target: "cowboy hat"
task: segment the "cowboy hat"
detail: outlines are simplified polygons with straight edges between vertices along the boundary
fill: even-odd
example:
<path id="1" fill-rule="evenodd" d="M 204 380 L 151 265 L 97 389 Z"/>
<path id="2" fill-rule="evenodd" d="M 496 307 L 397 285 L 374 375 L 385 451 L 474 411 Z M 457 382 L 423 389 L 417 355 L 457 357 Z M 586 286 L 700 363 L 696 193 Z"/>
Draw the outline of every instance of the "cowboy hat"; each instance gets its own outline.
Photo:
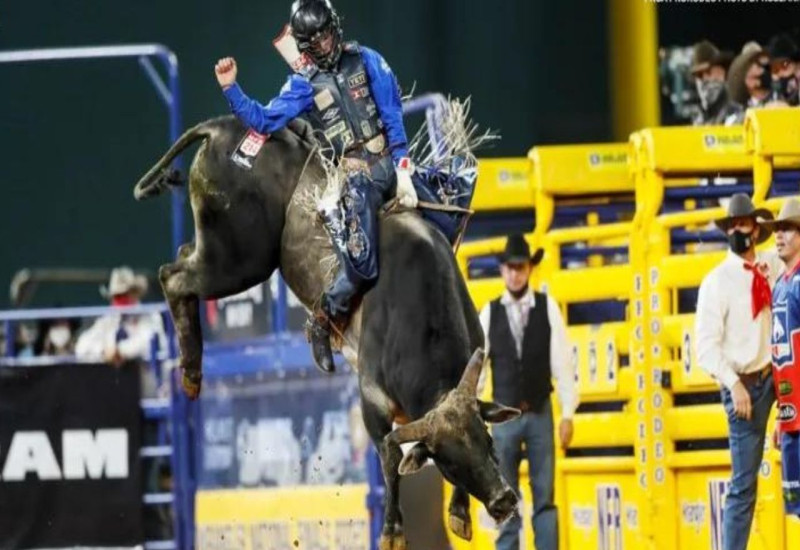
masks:
<path id="1" fill-rule="evenodd" d="M 692 64 L 689 71 L 694 75 L 707 70 L 713 66 L 720 66 L 727 69 L 733 58 L 732 52 L 721 51 L 711 42 L 706 39 L 694 45 L 692 59 Z"/>
<path id="2" fill-rule="evenodd" d="M 146 293 L 148 286 L 147 278 L 143 275 L 136 275 L 130 267 L 122 266 L 112 270 L 108 285 L 100 287 L 100 292 L 103 297 L 107 298 L 132 292 L 137 292 L 140 296 Z"/>
<path id="3" fill-rule="evenodd" d="M 773 220 L 764 221 L 761 225 L 768 227 L 772 230 L 775 230 L 778 225 L 785 224 L 790 224 L 800 228 L 800 202 L 796 199 L 788 199 L 782 207 L 777 218 Z"/>
<path id="4" fill-rule="evenodd" d="M 746 105 L 750 96 L 745 83 L 746 74 L 750 67 L 760 56 L 769 54 L 756 42 L 752 41 L 744 45 L 741 52 L 732 62 L 728 71 L 727 80 L 727 87 L 732 100 L 742 105 Z"/>
<path id="5" fill-rule="evenodd" d="M 535 253 L 531 255 L 529 246 L 522 234 L 513 234 L 508 237 L 504 252 L 500 256 L 500 261 L 504 264 L 517 264 L 530 263 L 533 268 L 541 262 L 544 252 L 542 248 L 538 248 Z"/>
<path id="6" fill-rule="evenodd" d="M 755 208 L 750 197 L 743 193 L 737 193 L 732 196 L 729 202 L 727 215 L 720 219 L 714 221 L 715 225 L 726 234 L 735 218 L 752 218 L 761 227 L 757 241 L 757 245 L 767 240 L 772 232 L 772 228 L 765 226 L 764 220 L 772 220 L 774 215 L 768 210 Z"/>

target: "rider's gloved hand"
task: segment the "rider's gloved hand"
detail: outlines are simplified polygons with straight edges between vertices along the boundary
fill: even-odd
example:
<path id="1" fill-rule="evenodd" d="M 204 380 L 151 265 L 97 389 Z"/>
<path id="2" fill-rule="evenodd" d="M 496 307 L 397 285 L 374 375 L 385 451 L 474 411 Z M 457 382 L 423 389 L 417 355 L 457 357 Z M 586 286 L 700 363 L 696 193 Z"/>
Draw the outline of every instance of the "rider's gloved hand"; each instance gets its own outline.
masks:
<path id="1" fill-rule="evenodd" d="M 231 57 L 225 57 L 227 58 L 222 58 L 215 64 L 215 74 L 219 84 L 223 89 L 223 90 L 231 86 L 235 83 L 237 75 L 237 65 L 235 59 Z"/>
<path id="2" fill-rule="evenodd" d="M 413 171 L 413 165 L 411 161 L 408 157 L 404 157 L 398 163 L 396 169 L 397 185 L 396 196 L 400 204 L 408 208 L 416 208 L 418 204 L 418 198 L 412 182 L 411 175 Z"/>

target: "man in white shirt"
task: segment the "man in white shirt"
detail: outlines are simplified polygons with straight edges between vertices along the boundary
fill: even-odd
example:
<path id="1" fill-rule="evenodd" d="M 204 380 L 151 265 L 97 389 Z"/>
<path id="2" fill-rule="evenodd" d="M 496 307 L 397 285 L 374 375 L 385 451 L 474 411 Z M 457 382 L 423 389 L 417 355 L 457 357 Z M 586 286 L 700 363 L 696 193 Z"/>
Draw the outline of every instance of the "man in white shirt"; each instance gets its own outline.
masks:
<path id="1" fill-rule="evenodd" d="M 122 315 L 113 313 L 98 318 L 91 327 L 80 335 L 75 348 L 75 353 L 78 358 L 93 361 L 105 361 L 117 367 L 127 360 L 142 360 L 143 395 L 150 396 L 155 394 L 154 375 L 145 363 L 151 359 L 151 349 L 153 338 L 157 337 L 159 349 L 166 349 L 166 339 L 161 318 L 157 313 L 146 315 Z M 112 270 L 108 287 L 102 290 L 114 308 L 139 304 L 141 296 L 147 291 L 147 281 L 144 276 L 136 276 L 129 267 L 122 267 Z"/>
<path id="2" fill-rule="evenodd" d="M 731 485 L 727 494 L 723 516 L 723 549 L 728 550 L 744 550 L 747 546 L 755 505 L 758 473 L 763 454 L 766 427 L 771 407 L 775 399 L 771 369 L 770 328 L 771 289 L 782 269 L 780 259 L 773 253 L 756 253 L 756 245 L 765 241 L 772 231 L 759 223 L 760 219 L 773 219 L 770 211 L 756 208 L 746 194 L 735 194 L 728 205 L 728 215 L 714 223 L 727 235 L 730 249 L 725 259 L 705 277 L 699 289 L 695 327 L 698 364 L 721 384 L 721 394 L 728 420 L 732 470 Z"/>
<path id="3" fill-rule="evenodd" d="M 519 490 L 518 474 L 524 443 L 527 456 L 533 505 L 532 519 L 536 549 L 551 550 L 558 548 L 558 527 L 557 512 L 554 502 L 554 424 L 550 395 L 553 389 L 552 378 L 556 379 L 562 414 L 559 430 L 560 443 L 564 449 L 570 444 L 573 431 L 572 417 L 578 402 L 565 325 L 556 302 L 547 295 L 529 290 L 528 284 L 532 270 L 541 260 L 544 252 L 540 249 L 531 257 L 529 246 L 522 235 L 511 235 L 502 256 L 501 273 L 507 288 L 502 296 L 486 305 L 481 312 L 480 319 L 486 338 L 487 355 L 491 362 L 493 381 L 493 401 L 521 409 L 522 415 L 514 420 L 493 426 L 494 441 L 501 471 L 511 486 Z M 496 543 L 497 550 L 518 550 L 521 519 L 515 516 L 503 525 Z"/>

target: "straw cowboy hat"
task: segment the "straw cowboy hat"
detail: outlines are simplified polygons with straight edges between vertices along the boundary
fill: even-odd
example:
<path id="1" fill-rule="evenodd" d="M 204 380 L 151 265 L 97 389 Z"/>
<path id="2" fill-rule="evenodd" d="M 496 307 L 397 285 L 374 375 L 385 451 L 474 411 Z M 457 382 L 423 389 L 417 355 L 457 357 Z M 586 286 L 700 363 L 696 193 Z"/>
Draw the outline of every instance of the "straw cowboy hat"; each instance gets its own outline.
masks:
<path id="1" fill-rule="evenodd" d="M 531 255 L 529 245 L 521 234 L 514 234 L 508 237 L 504 252 L 500 256 L 500 262 L 506 264 L 519 264 L 530 263 L 533 268 L 540 263 L 543 257 L 544 252 L 542 248 L 538 248 L 535 253 Z"/>
<path id="2" fill-rule="evenodd" d="M 745 78 L 748 70 L 755 61 L 762 55 L 768 55 L 757 42 L 751 41 L 744 45 L 741 52 L 732 62 L 728 71 L 727 80 L 727 87 L 732 100 L 742 105 L 746 105 L 749 98 L 749 94 L 745 82 Z"/>
<path id="3" fill-rule="evenodd" d="M 772 220 L 774 215 L 768 210 L 755 208 L 750 197 L 743 193 L 737 193 L 731 197 L 728 206 L 728 211 L 726 216 L 715 221 L 715 225 L 726 234 L 734 219 L 746 217 L 752 218 L 761 227 L 757 241 L 757 245 L 767 240 L 772 232 L 772 228 L 768 226 L 765 220 Z"/>
<path id="4" fill-rule="evenodd" d="M 776 219 L 762 222 L 763 226 L 770 228 L 770 230 L 775 230 L 777 226 L 784 224 L 790 224 L 800 229 L 800 202 L 796 199 L 788 199 L 783 205 L 777 218 Z"/>
<path id="5" fill-rule="evenodd" d="M 100 287 L 100 292 L 103 297 L 109 298 L 115 296 L 134 292 L 141 296 L 146 293 L 148 286 L 147 278 L 143 275 L 136 275 L 130 267 L 122 266 L 112 270 L 108 285 Z"/>

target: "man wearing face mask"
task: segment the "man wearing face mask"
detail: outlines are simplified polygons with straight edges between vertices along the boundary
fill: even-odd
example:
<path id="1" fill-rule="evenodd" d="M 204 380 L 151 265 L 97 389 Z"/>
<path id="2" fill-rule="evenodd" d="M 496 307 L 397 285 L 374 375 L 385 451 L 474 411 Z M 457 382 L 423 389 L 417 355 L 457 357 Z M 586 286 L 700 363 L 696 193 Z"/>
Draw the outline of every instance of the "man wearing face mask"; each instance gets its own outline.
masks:
<path id="1" fill-rule="evenodd" d="M 771 371 L 770 320 L 771 288 L 782 268 L 779 258 L 773 253 L 756 252 L 756 245 L 765 241 L 772 232 L 760 224 L 759 219 L 772 219 L 772 213 L 763 209 L 756 209 L 747 194 L 736 194 L 730 199 L 727 216 L 714 223 L 727 235 L 730 250 L 725 259 L 704 277 L 699 290 L 695 323 L 695 337 L 698 362 L 720 385 L 723 406 L 727 415 L 732 468 L 731 482 L 723 514 L 723 549 L 728 550 L 744 550 L 747 545 L 755 504 L 758 472 L 762 459 L 767 422 L 772 404 L 775 400 Z"/>
<path id="2" fill-rule="evenodd" d="M 771 100 L 790 106 L 797 106 L 800 100 L 798 96 L 798 82 L 796 74 L 800 52 L 796 44 L 788 34 L 778 34 L 771 39 L 767 47 L 770 57 L 772 85 L 772 90 Z"/>
<path id="3" fill-rule="evenodd" d="M 493 426 L 493 435 L 501 472 L 512 488 L 518 491 L 519 483 L 518 474 L 524 446 L 529 466 L 529 478 L 533 503 L 532 522 L 535 534 L 535 547 L 540 550 L 558 549 L 558 531 L 557 510 L 554 504 L 554 424 L 550 395 L 553 389 L 551 378 L 555 379 L 561 406 L 561 421 L 559 425 L 559 439 L 564 450 L 570 445 L 573 432 L 572 418 L 578 403 L 575 379 L 565 325 L 556 301 L 545 294 L 531 291 L 528 284 L 532 271 L 542 259 L 544 250 L 540 249 L 531 257 L 529 245 L 521 234 L 509 236 L 501 261 L 501 272 L 506 288 L 502 296 L 486 305 L 480 313 L 480 319 L 486 338 L 487 356 L 491 362 L 493 385 L 493 400 L 519 409 L 523 412 L 519 418 Z M 519 548 L 520 517 L 515 516 L 503 525 L 496 542 L 496 550 L 515 550 Z M 479 395 L 483 384 L 482 379 L 479 383 Z"/>
<path id="4" fill-rule="evenodd" d="M 742 124 L 744 120 L 745 109 L 763 107 L 769 102 L 772 85 L 772 79 L 768 52 L 764 51 L 757 42 L 748 42 L 743 48 L 741 53 L 732 62 L 729 69 L 727 79 L 727 87 L 731 100 L 741 105 L 744 108 L 740 112 L 729 117 L 725 121 L 725 125 Z"/>
<path id="5" fill-rule="evenodd" d="M 694 45 L 691 73 L 694 78 L 701 104 L 701 108 L 691 122 L 693 126 L 712 125 L 721 125 L 729 117 L 734 116 L 742 111 L 742 107 L 730 100 L 725 83 L 726 71 L 733 56 L 727 52 L 722 52 L 708 40 L 704 40 Z"/>

